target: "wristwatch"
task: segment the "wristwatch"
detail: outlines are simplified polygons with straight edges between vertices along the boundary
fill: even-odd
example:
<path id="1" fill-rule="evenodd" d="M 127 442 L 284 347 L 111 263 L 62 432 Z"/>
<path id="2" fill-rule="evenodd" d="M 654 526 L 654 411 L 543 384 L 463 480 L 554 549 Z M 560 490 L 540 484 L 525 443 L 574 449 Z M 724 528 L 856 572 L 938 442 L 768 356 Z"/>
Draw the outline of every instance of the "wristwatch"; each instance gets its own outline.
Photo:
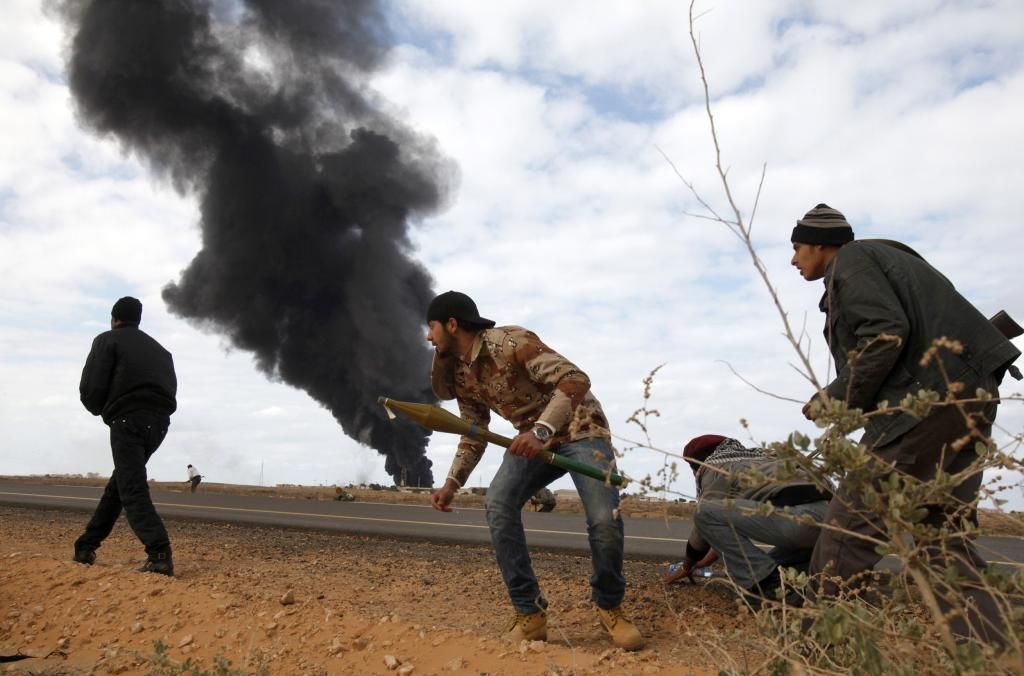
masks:
<path id="1" fill-rule="evenodd" d="M 532 433 L 537 439 L 543 443 L 546 443 L 551 439 L 552 433 L 550 429 L 544 425 L 537 425 L 532 428 Z"/>

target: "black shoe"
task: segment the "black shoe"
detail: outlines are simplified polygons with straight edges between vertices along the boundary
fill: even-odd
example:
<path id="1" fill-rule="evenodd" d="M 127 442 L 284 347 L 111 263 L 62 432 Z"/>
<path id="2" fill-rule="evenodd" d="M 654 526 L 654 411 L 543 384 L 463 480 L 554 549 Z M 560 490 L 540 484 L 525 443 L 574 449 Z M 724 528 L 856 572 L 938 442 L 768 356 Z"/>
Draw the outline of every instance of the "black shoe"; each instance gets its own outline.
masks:
<path id="1" fill-rule="evenodd" d="M 744 598 L 754 611 L 759 610 L 767 603 L 777 601 L 777 591 L 781 586 L 781 579 L 777 568 L 770 573 L 770 574 L 754 585 L 744 593 Z"/>
<path id="2" fill-rule="evenodd" d="M 95 563 L 96 557 L 95 549 L 82 549 L 76 547 L 73 559 L 76 562 L 86 565 L 91 565 Z"/>
<path id="3" fill-rule="evenodd" d="M 804 595 L 795 590 L 788 591 L 782 601 L 782 603 L 792 608 L 802 608 L 806 600 Z"/>
<path id="4" fill-rule="evenodd" d="M 173 564 L 171 556 L 169 552 L 162 552 L 150 556 L 144 565 L 138 569 L 138 572 L 149 573 L 155 573 L 171 577 L 174 575 Z"/>

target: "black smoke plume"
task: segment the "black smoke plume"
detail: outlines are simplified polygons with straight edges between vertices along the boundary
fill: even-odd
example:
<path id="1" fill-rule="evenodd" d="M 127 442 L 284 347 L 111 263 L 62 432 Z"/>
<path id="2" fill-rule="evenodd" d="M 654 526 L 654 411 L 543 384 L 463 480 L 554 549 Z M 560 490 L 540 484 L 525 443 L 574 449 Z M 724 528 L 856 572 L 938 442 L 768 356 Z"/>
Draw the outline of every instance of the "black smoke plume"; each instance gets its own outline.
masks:
<path id="1" fill-rule="evenodd" d="M 426 433 L 418 427 L 386 421 L 376 396 L 429 401 L 429 352 L 423 340 L 423 317 L 432 293 L 429 273 L 409 257 L 408 223 L 440 208 L 456 172 L 428 141 L 386 114 L 365 83 L 388 53 L 388 31 L 380 4 L 368 0 L 58 0 L 54 6 L 70 28 L 69 82 L 82 124 L 103 135 L 112 135 L 180 191 L 197 195 L 201 206 L 202 248 L 176 282 L 167 284 L 162 295 L 174 313 L 227 336 L 236 347 L 252 352 L 263 373 L 302 389 L 330 410 L 348 435 L 386 455 L 386 472 L 413 485 L 432 485 L 431 461 L 425 456 Z"/>

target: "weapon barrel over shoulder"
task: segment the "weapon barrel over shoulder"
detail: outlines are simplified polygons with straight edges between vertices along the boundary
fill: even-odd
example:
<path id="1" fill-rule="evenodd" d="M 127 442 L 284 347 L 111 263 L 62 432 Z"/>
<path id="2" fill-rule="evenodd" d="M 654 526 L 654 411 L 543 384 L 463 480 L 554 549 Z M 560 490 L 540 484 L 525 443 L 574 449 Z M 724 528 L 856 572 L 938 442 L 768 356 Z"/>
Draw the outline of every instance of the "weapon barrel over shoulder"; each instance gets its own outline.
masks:
<path id="1" fill-rule="evenodd" d="M 1000 310 L 997 314 L 990 318 L 990 322 L 1008 339 L 1012 339 L 1024 334 L 1024 329 L 1004 310 Z"/>
<path id="2" fill-rule="evenodd" d="M 399 401 L 380 396 L 378 400 L 392 416 L 397 412 L 420 425 L 434 431 L 464 435 L 474 439 L 484 440 L 506 448 L 511 445 L 512 439 L 489 431 L 486 427 L 471 423 L 437 406 L 419 403 Z M 553 453 L 547 450 L 541 450 L 536 458 L 565 470 L 582 474 L 601 481 L 606 481 L 615 486 L 623 486 L 627 483 L 626 479 L 615 473 Z"/>

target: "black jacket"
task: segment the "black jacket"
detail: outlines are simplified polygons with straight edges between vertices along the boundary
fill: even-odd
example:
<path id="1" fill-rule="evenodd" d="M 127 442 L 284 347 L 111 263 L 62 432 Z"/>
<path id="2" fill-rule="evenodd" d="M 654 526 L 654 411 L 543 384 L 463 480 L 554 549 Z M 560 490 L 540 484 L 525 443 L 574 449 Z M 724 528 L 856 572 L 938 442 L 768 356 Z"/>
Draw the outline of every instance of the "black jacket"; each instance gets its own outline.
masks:
<path id="1" fill-rule="evenodd" d="M 116 417 L 130 413 L 145 413 L 167 417 L 176 410 L 176 394 L 177 384 L 172 355 L 150 336 L 133 325 L 123 325 L 96 336 L 83 369 L 80 387 L 80 397 L 83 404 L 93 415 L 100 415 L 108 425 Z"/>
<path id="2" fill-rule="evenodd" d="M 919 363 L 936 338 L 944 337 L 961 342 L 964 349 L 959 356 L 944 348 L 938 354 L 951 382 L 961 382 L 970 397 L 983 379 L 993 373 L 1000 379 L 1009 364 L 1022 354 L 971 304 L 957 292 L 948 279 L 920 257 L 881 241 L 856 241 L 842 247 L 829 264 L 824 279 L 826 289 L 819 306 L 826 315 L 825 335 L 836 363 L 837 377 L 827 387 L 828 394 L 866 412 L 875 411 L 881 401 L 897 407 L 903 398 L 924 388 L 946 395 L 946 382 L 934 358 L 926 367 Z M 921 420 L 903 411 L 872 417 L 866 427 L 867 439 L 876 444 L 889 443 L 918 424 Z M 850 352 L 858 355 L 851 366 Z M 880 339 L 883 334 L 895 339 Z"/>

